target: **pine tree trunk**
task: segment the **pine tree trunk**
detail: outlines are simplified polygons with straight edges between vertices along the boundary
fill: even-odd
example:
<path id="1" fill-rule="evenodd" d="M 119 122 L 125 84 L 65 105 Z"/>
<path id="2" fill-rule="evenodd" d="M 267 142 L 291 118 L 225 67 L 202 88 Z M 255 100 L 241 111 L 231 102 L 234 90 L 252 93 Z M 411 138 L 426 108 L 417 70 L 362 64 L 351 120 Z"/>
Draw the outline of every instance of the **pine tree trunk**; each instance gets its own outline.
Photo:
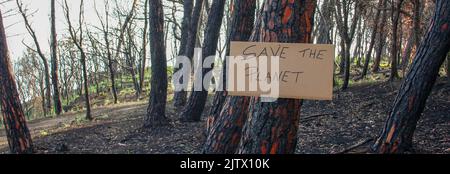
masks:
<path id="1" fill-rule="evenodd" d="M 380 29 L 378 41 L 376 53 L 376 55 L 372 69 L 372 72 L 375 73 L 379 71 L 380 70 L 379 66 L 383 55 L 383 50 L 385 46 L 386 40 L 386 30 L 382 27 L 380 27 Z M 382 20 L 380 24 L 385 24 L 387 21 L 387 10 L 383 10 L 383 13 L 381 19 Z M 386 3 L 382 6 L 385 8 L 387 8 L 387 4 Z"/>
<path id="2" fill-rule="evenodd" d="M 60 98 L 60 94 L 58 76 L 58 67 L 57 46 L 57 37 L 56 33 L 55 14 L 55 0 L 51 0 L 51 53 L 52 73 L 53 93 L 53 97 L 55 112 L 59 116 L 62 112 L 62 106 Z"/>
<path id="3" fill-rule="evenodd" d="M 153 129 L 163 126 L 165 126 L 169 124 L 165 111 L 167 98 L 167 90 L 168 86 L 167 77 L 167 61 L 165 49 L 164 34 L 164 18 L 163 5 L 161 0 L 155 0 L 150 3 L 149 8 L 149 18 L 150 26 L 149 39 L 151 40 L 150 45 L 152 70 L 151 83 L 151 87 L 150 98 L 144 125 L 145 127 Z"/>
<path id="4" fill-rule="evenodd" d="M 377 10 L 374 20 L 375 18 L 374 26 L 372 29 L 372 33 L 370 41 L 369 46 L 365 59 L 363 70 L 361 75 L 361 79 L 365 78 L 365 75 L 366 77 L 368 71 L 369 65 L 371 58 L 373 49 L 375 42 L 376 37 L 379 29 L 379 19 L 381 15 L 381 11 L 382 10 L 378 9 Z M 379 0 L 378 7 L 382 7 L 386 6 L 387 0 Z"/>
<path id="5" fill-rule="evenodd" d="M 138 95 L 141 96 L 143 91 L 145 87 L 145 82 L 144 84 L 145 78 L 146 67 L 147 57 L 147 43 L 148 25 L 148 10 L 149 0 L 145 0 L 144 3 L 145 3 L 144 8 L 144 26 L 142 39 L 142 53 L 141 64 L 139 74 L 139 88 Z"/>
<path id="6" fill-rule="evenodd" d="M 302 100 L 288 99 L 279 99 L 275 102 L 268 103 L 266 102 L 261 102 L 261 98 L 257 97 L 253 97 L 249 106 L 249 116 L 243 130 L 243 133 L 237 153 L 242 154 L 287 154 L 294 153 L 297 145 L 297 132 L 299 124 L 300 109 L 302 104 Z M 260 33 L 259 41 L 272 42 L 297 43 L 312 43 L 311 36 L 313 29 L 315 8 L 316 4 L 316 0 L 301 0 L 297 1 L 279 0 L 266 0 L 264 8 L 260 17 L 263 22 Z M 271 15 L 273 14 L 281 14 L 279 15 Z"/>
<path id="7" fill-rule="evenodd" d="M 5 128 L 9 146 L 10 152 L 16 154 L 29 153 L 33 153 L 33 148 L 31 136 L 27 126 L 25 117 L 17 88 L 9 54 L 6 39 L 5 29 L 4 29 L 2 12 L 0 10 L 0 101 L 1 109 L 3 117 L 3 121 Z"/>
<path id="8" fill-rule="evenodd" d="M 218 41 L 223 17 L 223 13 L 225 5 L 225 2 L 222 0 L 214 0 L 211 7 L 211 10 L 209 14 L 208 22 L 206 28 L 204 42 L 204 46 L 202 50 L 202 62 L 208 57 L 216 54 L 217 45 Z M 202 87 L 202 91 L 193 91 L 190 96 L 188 102 L 181 115 L 181 121 L 192 122 L 200 121 L 206 102 L 208 94 L 208 87 Z M 201 71 L 196 73 L 201 73 L 202 77 L 204 77 L 206 73 L 212 70 L 212 68 L 203 68 Z M 198 85 L 204 85 L 203 84 L 195 84 Z"/>
<path id="9" fill-rule="evenodd" d="M 436 10 L 430 28 L 415 57 L 410 70 L 402 84 L 386 123 L 382 131 L 374 145 L 372 146 L 372 150 L 377 153 L 404 153 L 412 150 L 412 143 L 414 131 L 422 113 L 425 107 L 426 101 L 432 89 L 438 75 L 441 66 L 445 59 L 450 48 L 450 1 L 444 0 L 436 0 Z"/>
<path id="10" fill-rule="evenodd" d="M 183 3 L 184 9 L 184 15 L 182 23 L 181 34 L 180 48 L 178 56 L 186 56 L 186 52 L 189 36 L 190 30 L 190 25 L 192 20 L 193 0 L 184 0 L 184 5 Z M 187 94 L 185 90 L 176 90 L 174 94 L 174 106 L 177 108 L 183 107 L 185 105 L 186 101 Z M 178 69 L 174 69 L 174 74 L 176 73 L 184 67 L 180 66 Z M 181 77 L 179 83 L 183 83 L 183 79 Z"/>
<path id="11" fill-rule="evenodd" d="M 348 89 L 350 77 L 350 69 L 351 65 L 350 58 L 350 54 L 351 40 L 349 40 L 345 42 L 344 55 L 344 65 L 345 69 L 344 74 L 344 82 L 342 88 L 341 88 L 343 91 Z"/>
<path id="12" fill-rule="evenodd" d="M 84 84 L 85 103 L 86 109 L 86 119 L 90 120 L 94 119 L 93 118 L 91 114 L 90 98 L 89 89 L 89 84 L 87 68 L 86 59 L 86 55 L 84 51 L 81 51 L 81 57 L 80 61 L 82 65 L 83 76 Z"/>
<path id="13" fill-rule="evenodd" d="M 399 50 L 398 43 L 398 28 L 400 17 L 400 11 L 402 6 L 403 0 L 396 0 L 398 1 L 393 1 L 392 6 L 393 11 L 392 12 L 392 25 L 393 27 L 392 32 L 392 36 L 391 55 L 391 74 L 389 80 L 392 81 L 399 78 L 397 67 L 398 59 L 398 54 Z"/>
<path id="14" fill-rule="evenodd" d="M 332 43 L 331 34 L 332 30 L 331 30 L 333 19 L 334 7 L 331 5 L 330 0 L 326 0 L 322 3 L 319 25 L 319 32 L 318 41 L 316 42 L 323 44 L 330 44 Z"/>
<path id="15" fill-rule="evenodd" d="M 234 97 L 228 96 L 226 91 L 216 91 L 212 107 L 208 117 L 207 131 L 208 135 L 203 151 L 205 153 L 217 153 L 221 154 L 225 153 L 230 154 L 235 153 L 240 140 L 242 128 L 246 119 L 246 110 L 247 112 L 249 97 L 238 97 L 231 102 Z M 229 39 L 232 41 L 248 41 L 252 33 L 255 18 L 256 2 L 253 0 L 233 0 L 232 3 L 232 12 L 231 10 L 232 18 L 230 29 L 231 29 Z M 226 74 L 225 72 L 222 81 L 224 88 L 226 85 Z M 226 71 L 226 61 L 224 61 L 223 66 L 224 66 L 223 70 Z M 229 55 L 229 47 L 228 47 L 226 55 Z M 221 109 L 226 108 L 225 111 Z"/>

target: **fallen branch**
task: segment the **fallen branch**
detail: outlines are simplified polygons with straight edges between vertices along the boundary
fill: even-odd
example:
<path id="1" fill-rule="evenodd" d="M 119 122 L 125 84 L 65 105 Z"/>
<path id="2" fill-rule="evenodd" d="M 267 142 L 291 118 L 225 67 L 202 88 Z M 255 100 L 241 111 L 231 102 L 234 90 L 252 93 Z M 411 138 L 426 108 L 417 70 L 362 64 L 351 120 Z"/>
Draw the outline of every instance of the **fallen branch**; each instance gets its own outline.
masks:
<path id="1" fill-rule="evenodd" d="M 305 117 L 300 120 L 300 122 L 303 122 L 311 120 L 314 118 L 322 117 L 327 116 L 332 116 L 336 115 L 336 112 L 332 112 L 334 113 L 328 113 L 313 115 Z"/>
<path id="2" fill-rule="evenodd" d="M 349 152 L 355 149 L 368 143 L 373 141 L 373 138 L 369 138 L 369 139 L 362 141 L 354 145 L 349 147 L 350 148 L 347 148 L 342 151 L 337 153 L 338 154 L 344 154 Z"/>

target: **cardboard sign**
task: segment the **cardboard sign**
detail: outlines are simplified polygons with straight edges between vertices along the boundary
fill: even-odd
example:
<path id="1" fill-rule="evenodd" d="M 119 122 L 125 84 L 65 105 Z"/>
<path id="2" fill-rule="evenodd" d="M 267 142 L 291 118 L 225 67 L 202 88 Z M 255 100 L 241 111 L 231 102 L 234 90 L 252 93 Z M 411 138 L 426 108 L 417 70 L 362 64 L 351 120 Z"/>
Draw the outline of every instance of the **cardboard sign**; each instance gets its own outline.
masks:
<path id="1" fill-rule="evenodd" d="M 334 45 L 314 44 L 286 43 L 241 42 L 231 42 L 229 63 L 232 62 L 227 68 L 228 72 L 232 72 L 228 78 L 227 87 L 230 96 L 263 96 L 276 90 L 275 96 L 269 97 L 299 99 L 324 100 L 332 100 L 333 90 L 333 78 L 335 50 Z M 271 92 L 262 88 L 261 82 L 266 83 L 277 83 L 279 89 L 273 88 Z M 264 62 L 267 58 L 268 65 L 264 67 L 254 62 Z M 244 90 L 238 87 L 239 82 L 246 85 Z M 246 65 L 243 73 L 242 69 L 242 65 Z M 257 86 L 256 90 L 250 86 Z"/>

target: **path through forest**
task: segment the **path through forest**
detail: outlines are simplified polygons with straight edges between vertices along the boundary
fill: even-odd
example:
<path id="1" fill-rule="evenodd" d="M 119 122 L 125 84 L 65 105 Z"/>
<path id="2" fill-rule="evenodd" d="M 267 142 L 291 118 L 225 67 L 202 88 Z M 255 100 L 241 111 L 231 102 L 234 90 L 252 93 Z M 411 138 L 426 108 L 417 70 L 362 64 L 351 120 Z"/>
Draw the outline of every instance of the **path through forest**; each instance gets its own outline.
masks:
<path id="1" fill-rule="evenodd" d="M 181 123 L 177 121 L 173 121 L 171 127 L 156 133 L 142 130 L 143 119 L 147 106 L 146 101 L 97 108 L 93 110 L 94 122 L 82 121 L 83 113 L 69 113 L 54 119 L 46 119 L 33 121 L 28 124 L 34 137 L 35 147 L 38 153 L 118 153 L 122 154 L 127 153 L 140 154 L 145 153 L 168 154 L 201 153 L 201 149 L 205 136 L 204 131 L 205 121 L 197 123 Z M 375 137 L 383 125 L 397 91 L 399 84 L 383 83 L 352 86 L 348 92 L 336 92 L 333 101 L 306 101 L 303 107 L 302 112 L 297 153 L 304 154 L 315 153 L 338 153 L 353 145 Z M 444 80 L 438 80 L 433 92 L 428 101 L 423 117 L 420 121 L 414 139 L 414 146 L 418 153 L 445 153 L 450 154 L 450 119 L 450 85 Z M 7 145 L 3 129 L 0 133 L 0 153 L 7 153 Z M 168 104 L 168 116 L 171 120 L 178 120 L 177 112 L 172 106 Z"/>

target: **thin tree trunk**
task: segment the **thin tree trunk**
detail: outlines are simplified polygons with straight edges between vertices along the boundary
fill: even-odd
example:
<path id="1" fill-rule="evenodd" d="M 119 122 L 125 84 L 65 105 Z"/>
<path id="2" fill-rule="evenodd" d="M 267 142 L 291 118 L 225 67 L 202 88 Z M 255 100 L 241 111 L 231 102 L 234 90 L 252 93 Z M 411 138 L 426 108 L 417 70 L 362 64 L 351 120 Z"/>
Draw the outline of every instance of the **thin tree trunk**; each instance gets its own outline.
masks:
<path id="1" fill-rule="evenodd" d="M 392 3 L 392 29 L 392 36 L 391 55 L 391 74 L 389 80 L 392 81 L 399 78 L 397 67 L 398 59 L 398 50 L 399 52 L 398 43 L 398 28 L 400 17 L 400 12 L 403 2 L 403 0 L 399 0 L 395 1 L 395 0 Z"/>
<path id="2" fill-rule="evenodd" d="M 33 153 L 33 145 L 30 133 L 28 129 L 25 117 L 17 88 L 9 55 L 5 31 L 3 23 L 3 16 L 0 10 L 0 101 L 1 109 L 3 117 L 3 121 L 5 128 L 9 146 L 10 152 L 14 154 Z"/>
<path id="3" fill-rule="evenodd" d="M 380 27 L 380 29 L 378 41 L 376 53 L 376 55 L 372 69 L 372 72 L 375 73 L 379 71 L 380 70 L 379 66 L 383 55 L 383 50 L 385 46 L 386 40 L 386 30 L 382 27 Z M 383 10 L 383 14 L 381 18 L 382 21 L 381 21 L 380 25 L 385 24 L 387 21 L 387 14 L 388 14 L 387 10 Z M 385 8 L 387 7 L 387 3 L 386 3 L 382 6 Z M 384 0 L 386 1 L 388 0 Z"/>
<path id="4" fill-rule="evenodd" d="M 225 1 L 221 0 L 214 0 L 211 7 L 211 12 L 210 10 L 208 21 L 205 32 L 204 41 L 204 46 L 202 50 L 202 62 L 208 57 L 216 54 L 217 47 L 217 43 L 219 38 L 220 30 L 223 18 L 223 13 L 225 5 Z M 181 120 L 188 122 L 195 122 L 200 121 L 206 102 L 206 100 L 208 95 L 209 81 L 208 86 L 203 86 L 203 83 L 193 85 L 202 85 L 202 91 L 193 91 L 190 96 L 188 102 L 181 115 Z M 212 70 L 212 68 L 202 68 L 201 72 L 196 73 L 202 73 L 201 76 L 205 77 L 206 73 Z"/>
<path id="5" fill-rule="evenodd" d="M 188 46 L 187 47 L 191 28 L 191 22 L 193 22 L 192 16 L 193 4 L 193 0 L 184 0 L 184 5 L 183 3 L 184 9 L 184 15 L 182 23 L 181 34 L 180 48 L 178 56 L 187 56 L 186 54 Z M 183 107 L 185 105 L 186 101 L 187 94 L 185 90 L 181 90 L 177 89 L 176 90 L 174 94 L 174 106 L 177 108 Z M 176 73 L 184 67 L 180 67 L 176 69 L 174 69 L 174 74 Z M 183 83 L 183 78 L 178 79 L 180 80 L 180 84 Z M 198 8 L 198 6 L 195 7 Z"/>
<path id="6" fill-rule="evenodd" d="M 51 55 L 52 71 L 51 69 L 52 74 L 53 92 L 53 97 L 55 112 L 59 116 L 62 112 L 62 106 L 60 98 L 60 93 L 58 75 L 58 67 L 57 46 L 57 37 L 56 33 L 55 14 L 55 0 L 51 0 Z"/>
<path id="7" fill-rule="evenodd" d="M 379 21 L 379 19 L 381 15 L 381 10 L 379 9 L 377 9 L 377 13 L 376 11 L 374 26 L 375 25 L 372 30 L 372 33 L 370 41 L 369 46 L 365 59 L 363 70 L 361 75 L 361 79 L 365 78 L 365 75 L 366 77 L 368 71 L 369 65 L 371 58 L 373 49 L 375 42 L 376 37 L 379 29 L 378 25 L 380 24 Z M 387 0 L 379 0 L 378 6 L 381 7 L 382 7 L 386 6 L 387 2 Z"/>
<path id="8" fill-rule="evenodd" d="M 140 77 L 139 82 L 139 89 L 138 94 L 139 96 L 142 95 L 143 90 L 145 87 L 145 82 L 144 84 L 145 76 L 146 65 L 147 55 L 147 43 L 148 25 L 148 8 L 149 0 L 145 0 L 144 11 L 144 26 L 142 39 L 142 57 L 139 77 Z"/>
<path id="9" fill-rule="evenodd" d="M 445 59 L 450 48 L 450 1 L 444 0 L 437 0 L 435 14 L 431 23 L 429 30 L 416 55 L 410 70 L 402 84 L 386 123 L 381 133 L 372 148 L 373 151 L 379 153 L 404 153 L 412 150 L 412 145 L 413 135 L 418 121 L 425 107 L 427 99 L 430 94 L 439 72 L 441 66 Z"/>

